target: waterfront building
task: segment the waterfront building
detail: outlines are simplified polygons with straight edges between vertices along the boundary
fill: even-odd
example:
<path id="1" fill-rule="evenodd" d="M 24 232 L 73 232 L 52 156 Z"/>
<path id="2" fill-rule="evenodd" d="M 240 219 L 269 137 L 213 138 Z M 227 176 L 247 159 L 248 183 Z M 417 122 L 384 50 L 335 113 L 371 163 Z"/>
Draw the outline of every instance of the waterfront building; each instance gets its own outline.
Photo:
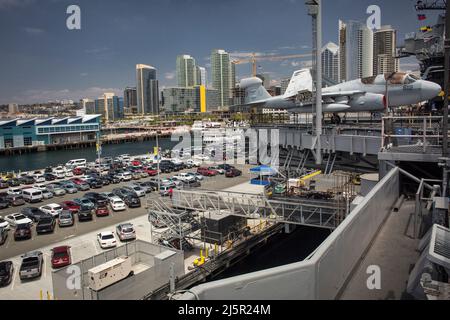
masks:
<path id="1" fill-rule="evenodd" d="M 212 87 L 219 91 L 219 106 L 224 107 L 229 106 L 232 99 L 232 90 L 235 86 L 235 63 L 231 62 L 230 55 L 225 50 L 219 49 L 214 49 L 211 54 Z"/>
<path id="2" fill-rule="evenodd" d="M 95 141 L 97 135 L 100 131 L 100 121 L 101 115 L 87 115 L 78 117 L 52 118 L 17 119 L 7 120 L 0 120 L 0 150 L 10 148 L 17 148 L 33 146 L 52 145 L 82 142 L 91 141 Z"/>
<path id="3" fill-rule="evenodd" d="M 216 110 L 219 104 L 219 94 L 218 90 L 212 89 L 208 89 L 203 86 L 196 86 L 194 87 L 171 87 L 163 89 L 163 94 L 164 108 L 166 113 L 177 113 L 194 112 L 199 113 L 210 112 Z"/>
<path id="4" fill-rule="evenodd" d="M 283 95 L 285 93 L 290 82 L 290 78 L 286 78 L 281 80 L 281 85 L 280 94 Z"/>
<path id="5" fill-rule="evenodd" d="M 137 113 L 143 115 L 152 114 L 154 115 L 159 114 L 159 86 L 157 78 L 157 71 L 154 67 L 141 64 L 136 65 L 137 87 Z"/>
<path id="6" fill-rule="evenodd" d="M 325 77 L 337 83 L 338 83 L 340 78 L 339 75 L 339 48 L 334 42 L 328 42 L 322 49 L 321 54 L 322 72 Z"/>
<path id="7" fill-rule="evenodd" d="M 14 115 L 18 113 L 19 113 L 19 109 L 18 104 L 14 103 L 10 103 L 8 106 L 8 115 Z"/>
<path id="8" fill-rule="evenodd" d="M 95 101 L 90 99 L 85 98 L 80 100 L 80 107 L 81 105 L 80 115 L 95 114 Z"/>
<path id="9" fill-rule="evenodd" d="M 124 102 L 124 112 L 127 113 L 137 113 L 137 91 L 136 87 L 126 87 L 124 91 L 124 98 L 123 96 Z"/>
<path id="10" fill-rule="evenodd" d="M 391 26 L 387 25 L 382 27 L 374 32 L 373 49 L 373 74 L 375 75 L 387 73 L 398 72 L 399 70 L 399 63 L 396 57 L 396 30 L 391 27 Z"/>
<path id="11" fill-rule="evenodd" d="M 124 110 L 123 99 L 118 97 L 113 93 L 104 93 L 102 96 L 95 100 L 95 114 L 101 114 L 103 121 L 109 122 L 124 118 Z"/>

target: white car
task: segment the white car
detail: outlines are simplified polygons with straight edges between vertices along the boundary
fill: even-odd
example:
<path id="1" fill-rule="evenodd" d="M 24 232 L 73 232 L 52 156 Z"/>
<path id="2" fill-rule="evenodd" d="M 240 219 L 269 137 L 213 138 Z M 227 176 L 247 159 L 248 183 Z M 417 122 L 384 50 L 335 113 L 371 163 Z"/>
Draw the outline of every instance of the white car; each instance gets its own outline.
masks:
<path id="1" fill-rule="evenodd" d="M 35 182 L 40 183 L 44 182 L 46 181 L 44 175 L 40 174 L 37 174 L 33 175 L 33 177 L 35 181 Z"/>
<path id="2" fill-rule="evenodd" d="M 180 180 L 184 182 L 187 182 L 195 180 L 195 179 L 196 178 L 191 175 L 187 173 L 180 173 L 176 175 L 173 178 Z"/>
<path id="3" fill-rule="evenodd" d="M 144 197 L 146 194 L 145 190 L 141 187 L 136 185 L 131 185 L 124 187 L 124 188 L 133 192 L 139 197 Z"/>
<path id="4" fill-rule="evenodd" d="M 192 159 L 188 159 L 187 161 L 186 159 L 186 163 L 188 166 L 195 167 L 199 167 L 201 166 L 201 162 L 197 160 Z"/>
<path id="5" fill-rule="evenodd" d="M 37 189 L 42 191 L 46 191 L 47 189 L 45 184 L 41 183 L 36 183 L 38 184 L 34 184 L 32 187 L 32 188 Z"/>
<path id="6" fill-rule="evenodd" d="M 113 233 L 109 231 L 105 231 L 98 234 L 97 235 L 97 240 L 101 248 L 104 249 L 116 247 L 117 243 L 116 239 Z"/>
<path id="7" fill-rule="evenodd" d="M 10 230 L 10 223 L 4 219 L 4 218 L 0 216 L 0 229 Z"/>
<path id="8" fill-rule="evenodd" d="M 61 205 L 54 203 L 50 203 L 52 204 L 49 204 L 39 207 L 39 209 L 48 214 L 54 217 L 57 217 L 63 210 L 62 206 L 59 206 Z"/>
<path id="9" fill-rule="evenodd" d="M 33 221 L 25 216 L 25 215 L 19 213 L 16 213 L 8 215 L 3 219 L 6 221 L 13 227 L 15 227 L 20 224 L 28 224 L 32 225 L 33 223 Z"/>
<path id="10" fill-rule="evenodd" d="M 70 170 L 66 170 L 65 173 L 65 177 L 69 178 L 67 177 L 73 177 L 74 176 L 72 171 Z"/>
<path id="11" fill-rule="evenodd" d="M 118 197 L 117 196 L 115 197 L 110 198 L 110 203 L 112 210 L 116 212 L 117 211 L 122 211 L 126 210 L 126 206 L 125 202 Z"/>
<path id="12" fill-rule="evenodd" d="M 15 188 L 10 188 L 7 192 L 8 195 L 22 195 L 22 189 L 17 187 Z"/>
<path id="13" fill-rule="evenodd" d="M 131 181 L 132 179 L 132 174 L 129 172 L 121 172 L 123 173 L 118 173 L 116 176 L 122 181 Z"/>
<path id="14" fill-rule="evenodd" d="M 58 167 L 53 170 L 53 173 L 58 179 L 62 179 L 66 177 L 66 170 L 62 167 Z"/>

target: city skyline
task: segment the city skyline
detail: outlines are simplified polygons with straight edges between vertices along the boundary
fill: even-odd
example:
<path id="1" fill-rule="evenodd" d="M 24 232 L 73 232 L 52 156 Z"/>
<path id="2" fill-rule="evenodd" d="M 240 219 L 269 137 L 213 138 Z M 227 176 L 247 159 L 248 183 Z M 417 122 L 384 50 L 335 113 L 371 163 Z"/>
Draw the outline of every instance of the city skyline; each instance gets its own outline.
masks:
<path id="1" fill-rule="evenodd" d="M 259 55 L 270 54 L 279 55 L 297 53 L 309 53 L 311 49 L 311 31 L 303 1 L 286 0 L 280 1 L 258 0 L 258 10 L 250 9 L 256 5 L 254 0 L 230 1 L 226 6 L 216 1 L 195 0 L 182 2 L 176 1 L 154 1 L 150 4 L 139 1 L 120 2 L 110 1 L 107 6 L 102 5 L 103 1 L 94 2 L 78 1 L 82 11 L 82 31 L 70 31 L 65 28 L 65 9 L 70 1 L 39 1 L 10 1 L 0 1 L 0 36 L 7 44 L 0 54 L 0 65 L 4 76 L 0 81 L 0 104 L 16 103 L 23 104 L 69 99 L 77 101 L 82 98 L 94 99 L 105 92 L 114 92 L 121 97 L 126 86 L 135 86 L 134 64 L 142 63 L 154 66 L 158 69 L 160 89 L 176 85 L 175 59 L 177 55 L 188 53 L 197 59 L 199 65 L 206 67 L 208 84 L 211 84 L 210 53 L 213 48 L 223 48 L 235 59 L 248 57 L 253 51 Z M 391 24 L 397 31 L 400 45 L 406 33 L 418 30 L 420 25 L 435 23 L 435 18 L 431 13 L 425 23 L 415 22 L 415 12 L 410 2 L 404 0 L 397 3 L 385 1 L 375 1 L 382 8 L 382 25 Z M 338 41 L 337 20 L 367 20 L 366 9 L 373 1 L 361 1 L 351 6 L 337 5 L 331 2 L 324 8 L 324 43 Z M 290 75 L 294 70 L 310 66 L 310 58 L 275 62 L 268 61 L 258 62 L 258 72 L 269 74 L 274 83 Z M 176 21 L 186 11 L 206 18 L 201 24 L 194 19 L 189 21 L 193 35 L 185 34 L 178 29 L 181 22 Z M 236 66 L 237 80 L 251 74 L 251 64 Z M 417 68 L 417 63 L 411 59 L 401 61 L 401 69 L 408 70 Z M 141 30 L 146 30 L 155 38 L 153 43 L 138 43 L 145 32 Z M 92 19 L 101 9 L 113 21 L 96 21 Z M 234 22 L 223 31 L 219 26 L 232 13 Z M 259 21 L 270 14 L 273 21 L 261 30 Z M 125 35 L 130 35 L 125 51 L 122 41 L 116 41 Z M 400 18 L 394 14 L 397 7 L 401 7 L 405 17 Z M 206 13 L 212 10 L 221 11 L 220 15 L 210 16 Z M 164 17 L 170 16 L 169 23 L 162 23 Z M 159 27 L 154 31 L 148 31 L 147 26 Z M 150 9 L 154 10 L 149 17 L 144 16 Z M 248 21 L 250 11 L 255 19 Z M 306 19 L 294 19 L 303 14 Z M 7 63 L 13 58 L 16 64 Z M 158 14 L 163 17 L 153 19 Z M 171 11 L 176 6 L 177 12 Z"/>

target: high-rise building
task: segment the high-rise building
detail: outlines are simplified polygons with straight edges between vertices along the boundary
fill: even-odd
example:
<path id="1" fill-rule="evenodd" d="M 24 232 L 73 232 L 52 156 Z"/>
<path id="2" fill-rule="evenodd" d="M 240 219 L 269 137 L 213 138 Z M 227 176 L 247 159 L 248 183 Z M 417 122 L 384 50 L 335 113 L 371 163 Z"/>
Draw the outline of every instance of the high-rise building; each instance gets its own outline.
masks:
<path id="1" fill-rule="evenodd" d="M 338 83 L 340 78 L 339 75 L 339 48 L 334 42 L 328 42 L 322 49 L 321 54 L 322 72 L 325 77 Z"/>
<path id="2" fill-rule="evenodd" d="M 80 105 L 82 108 L 80 114 L 85 114 L 83 115 L 90 114 L 95 114 L 95 101 L 90 99 L 86 99 L 86 98 L 80 100 Z"/>
<path id="3" fill-rule="evenodd" d="M 204 67 L 196 66 L 196 85 L 201 85 L 207 87 L 207 73 L 205 68 Z"/>
<path id="4" fill-rule="evenodd" d="M 172 87 L 163 89 L 164 104 L 165 112 L 168 113 L 203 112 L 208 112 L 217 109 L 219 103 L 218 94 L 218 90 L 214 89 L 207 89 L 203 86 L 196 86 L 194 87 Z"/>
<path id="5" fill-rule="evenodd" d="M 398 60 L 399 59 L 395 58 L 396 54 L 396 31 L 391 26 L 387 25 L 382 27 L 374 32 L 373 41 L 373 74 L 375 75 L 387 73 L 398 72 L 399 66 Z"/>
<path id="6" fill-rule="evenodd" d="M 373 32 L 363 23 L 356 21 L 349 21 L 346 23 L 339 21 L 339 43 L 340 55 L 339 59 L 340 63 L 340 81 L 347 81 L 359 78 L 368 77 L 373 75 Z"/>
<path id="7" fill-rule="evenodd" d="M 138 104 L 137 112 L 142 115 L 149 114 L 159 114 L 159 88 L 158 81 L 156 77 L 157 71 L 154 67 L 141 64 L 136 65 L 137 83 L 137 106 Z"/>
<path id="8" fill-rule="evenodd" d="M 118 119 L 122 119 L 124 117 L 123 100 L 117 96 L 113 93 L 104 93 L 102 96 L 95 100 L 95 114 L 101 114 L 104 121 L 114 121 Z"/>
<path id="9" fill-rule="evenodd" d="M 176 66 L 177 82 L 179 87 L 191 87 L 196 85 L 196 74 L 197 72 L 195 59 L 189 55 L 178 55 L 176 62 Z"/>
<path id="10" fill-rule="evenodd" d="M 212 83 L 212 87 L 219 91 L 219 107 L 229 106 L 232 99 L 232 90 L 235 85 L 235 64 L 231 62 L 229 53 L 224 50 L 220 49 L 214 49 L 211 54 L 211 61 Z"/>
<path id="11" fill-rule="evenodd" d="M 19 109 L 18 104 L 14 103 L 10 103 L 8 106 L 8 114 L 10 115 L 14 115 L 18 113 L 19 113 Z"/>
<path id="12" fill-rule="evenodd" d="M 281 87 L 280 94 L 283 95 L 285 93 L 290 82 L 290 79 L 288 78 L 286 78 L 281 80 Z"/>
<path id="13" fill-rule="evenodd" d="M 137 89 L 134 87 L 126 87 L 124 91 L 124 109 L 128 112 L 133 113 L 137 113 Z"/>

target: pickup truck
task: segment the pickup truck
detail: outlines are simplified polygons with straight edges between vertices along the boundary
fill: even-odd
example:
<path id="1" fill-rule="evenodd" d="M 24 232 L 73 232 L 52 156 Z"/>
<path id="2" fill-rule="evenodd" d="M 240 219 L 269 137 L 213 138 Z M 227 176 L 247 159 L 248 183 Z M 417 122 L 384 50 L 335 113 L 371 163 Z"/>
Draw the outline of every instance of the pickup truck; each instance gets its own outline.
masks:
<path id="1" fill-rule="evenodd" d="M 43 253 L 40 251 L 33 251 L 26 254 L 22 256 L 22 262 L 20 268 L 19 275 L 21 280 L 33 279 L 40 277 L 42 273 L 43 261 Z"/>

